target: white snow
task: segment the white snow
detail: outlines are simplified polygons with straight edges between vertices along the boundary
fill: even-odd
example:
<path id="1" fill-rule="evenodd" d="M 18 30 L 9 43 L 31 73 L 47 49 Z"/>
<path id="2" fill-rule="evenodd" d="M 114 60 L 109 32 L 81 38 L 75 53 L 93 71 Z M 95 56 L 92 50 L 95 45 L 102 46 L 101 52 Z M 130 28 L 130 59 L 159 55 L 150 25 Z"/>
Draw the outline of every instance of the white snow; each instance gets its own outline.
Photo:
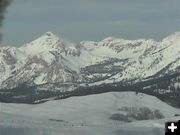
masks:
<path id="1" fill-rule="evenodd" d="M 71 43 L 63 40 L 58 37 L 51 32 L 47 32 L 37 39 L 19 48 L 11 47 L 0 47 L 0 63 L 1 67 L 0 72 L 0 84 L 8 78 L 14 76 L 15 80 L 23 80 L 23 78 L 17 78 L 24 76 L 24 73 L 30 73 L 25 75 L 30 78 L 35 71 L 42 72 L 42 74 L 36 74 L 37 76 L 33 82 L 39 84 L 44 83 L 44 81 L 40 79 L 45 69 L 41 69 L 41 66 L 38 66 L 30 72 L 26 72 L 26 66 L 28 61 L 34 61 L 33 58 L 37 57 L 40 62 L 36 63 L 40 65 L 45 62 L 48 66 L 52 67 L 50 72 L 55 73 L 54 71 L 57 70 L 57 65 L 60 64 L 64 71 L 68 68 L 68 70 L 70 69 L 80 76 L 78 82 L 82 79 L 80 74 L 80 70 L 85 67 L 96 64 L 102 63 L 110 59 L 127 59 L 127 63 L 123 65 L 122 63 L 115 62 L 113 66 L 119 65 L 123 67 L 123 71 L 105 80 L 94 83 L 94 85 L 98 84 L 107 83 L 112 83 L 114 78 L 116 82 L 125 79 L 132 79 L 136 78 L 143 79 L 149 76 L 151 76 L 157 73 L 168 66 L 165 72 L 175 72 L 180 65 L 180 58 L 179 54 L 180 50 L 180 36 L 179 32 L 173 34 L 165 38 L 161 41 L 157 42 L 151 39 L 147 40 L 145 39 L 131 40 L 127 40 L 119 38 L 110 37 L 103 40 L 99 42 L 88 41 L 84 41 L 79 43 L 80 47 L 76 48 L 74 43 Z M 51 80 L 51 83 L 56 80 L 64 80 L 60 77 L 68 78 L 69 74 L 65 72 L 58 72 L 63 74 L 61 75 L 54 75 L 54 79 Z M 12 56 L 12 59 L 17 59 L 17 62 L 10 65 L 6 64 L 11 62 L 11 56 L 9 59 L 9 53 L 5 50 L 8 50 Z M 20 73 L 18 73 L 23 75 L 13 75 L 12 73 L 15 71 L 25 71 Z M 46 76 L 43 80 L 48 80 Z M 8 56 L 5 60 L 4 56 Z M 89 77 L 93 78 L 91 74 Z"/>
<path id="2" fill-rule="evenodd" d="M 1 103 L 0 106 L 1 107 L 0 114 L 0 130 L 2 130 L 6 133 L 11 130 L 18 133 L 18 130 L 23 130 L 32 135 L 32 133 L 36 133 L 36 135 L 44 134 L 53 135 L 59 134 L 66 135 L 72 135 L 76 134 L 81 135 L 89 135 L 93 134 L 102 135 L 106 134 L 111 135 L 115 135 L 121 133 L 124 135 L 130 134 L 139 135 L 143 134 L 144 135 L 163 135 L 165 121 L 170 120 L 174 120 L 179 117 L 175 118 L 174 115 L 180 113 L 180 110 L 173 108 L 154 97 L 143 94 L 138 94 L 137 96 L 135 92 L 113 92 L 109 93 L 79 97 L 72 97 L 67 99 L 61 100 L 51 101 L 41 104 L 36 105 L 18 104 L 14 104 Z M 126 123 L 110 119 L 110 116 L 115 113 L 120 113 L 119 109 L 122 107 L 137 107 L 135 108 L 147 107 L 152 110 L 157 109 L 164 114 L 165 118 L 160 120 L 151 120 L 135 121 L 131 123 Z M 17 134 L 19 135 L 23 134 L 19 131 L 22 134 Z"/>

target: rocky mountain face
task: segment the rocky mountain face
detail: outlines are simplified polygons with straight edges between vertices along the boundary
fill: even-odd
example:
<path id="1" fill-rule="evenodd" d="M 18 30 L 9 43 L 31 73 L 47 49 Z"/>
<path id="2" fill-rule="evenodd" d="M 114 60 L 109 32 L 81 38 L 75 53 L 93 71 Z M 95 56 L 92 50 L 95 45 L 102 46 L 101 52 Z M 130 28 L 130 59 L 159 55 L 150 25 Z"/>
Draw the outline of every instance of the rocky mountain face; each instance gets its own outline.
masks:
<path id="1" fill-rule="evenodd" d="M 45 100 L 68 97 L 74 95 L 80 95 L 105 92 L 110 91 L 116 91 L 133 90 L 155 95 L 173 105 L 180 106 L 180 101 L 175 100 L 180 97 L 180 79 L 179 75 L 180 63 L 180 33 L 175 33 L 165 38 L 161 41 L 157 42 L 151 39 L 126 40 L 112 37 L 109 37 L 99 42 L 87 41 L 83 41 L 79 43 L 71 43 L 59 38 L 51 32 L 47 32 L 37 39 L 18 48 L 12 47 L 4 47 L 0 48 L 0 100 L 3 102 L 28 102 L 32 103 L 36 102 L 38 103 Z"/>

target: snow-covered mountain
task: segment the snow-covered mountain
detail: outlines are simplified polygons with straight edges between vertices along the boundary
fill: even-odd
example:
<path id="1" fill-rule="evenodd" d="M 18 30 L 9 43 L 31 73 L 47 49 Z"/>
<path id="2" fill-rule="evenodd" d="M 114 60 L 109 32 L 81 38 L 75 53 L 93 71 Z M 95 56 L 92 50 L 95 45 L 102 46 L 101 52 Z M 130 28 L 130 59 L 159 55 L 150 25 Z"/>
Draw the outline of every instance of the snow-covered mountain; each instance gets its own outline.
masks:
<path id="1" fill-rule="evenodd" d="M 180 33 L 178 32 L 171 35 L 158 42 L 151 39 L 126 40 L 118 38 L 109 37 L 99 42 L 87 41 L 83 41 L 79 43 L 71 43 L 59 38 L 51 32 L 47 32 L 37 39 L 18 48 L 12 47 L 0 47 L 0 87 L 4 93 L 3 89 L 9 90 L 19 88 L 20 86 L 33 87 L 41 91 L 44 90 L 65 92 L 66 91 L 72 91 L 80 87 L 88 87 L 101 86 L 105 84 L 123 84 L 127 85 L 154 79 L 162 78 L 168 75 L 173 76 L 169 78 L 168 87 L 164 89 L 172 91 L 170 88 L 175 87 L 179 90 L 180 83 L 179 82 L 180 56 Z M 148 87 L 152 87 L 156 84 L 149 84 L 152 86 L 147 85 Z M 156 92 L 160 90 L 156 88 Z"/>

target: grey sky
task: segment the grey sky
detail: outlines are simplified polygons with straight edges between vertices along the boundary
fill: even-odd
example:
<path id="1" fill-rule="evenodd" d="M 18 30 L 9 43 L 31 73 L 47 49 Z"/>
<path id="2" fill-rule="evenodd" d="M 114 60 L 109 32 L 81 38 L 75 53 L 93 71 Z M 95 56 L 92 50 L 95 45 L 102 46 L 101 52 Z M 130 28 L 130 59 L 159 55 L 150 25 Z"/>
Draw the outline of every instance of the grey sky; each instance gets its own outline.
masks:
<path id="1" fill-rule="evenodd" d="M 64 38 L 73 42 L 78 42 L 82 40 L 93 40 L 97 41 L 101 40 L 106 37 L 111 36 L 119 37 L 128 39 L 147 38 L 152 38 L 156 40 L 160 40 L 164 37 L 172 33 L 180 30 L 180 0 L 14 0 L 14 1 L 9 8 L 4 21 L 3 29 L 4 35 L 2 44 L 5 45 L 19 46 L 30 41 L 31 41 L 47 31 L 51 31 Z"/>

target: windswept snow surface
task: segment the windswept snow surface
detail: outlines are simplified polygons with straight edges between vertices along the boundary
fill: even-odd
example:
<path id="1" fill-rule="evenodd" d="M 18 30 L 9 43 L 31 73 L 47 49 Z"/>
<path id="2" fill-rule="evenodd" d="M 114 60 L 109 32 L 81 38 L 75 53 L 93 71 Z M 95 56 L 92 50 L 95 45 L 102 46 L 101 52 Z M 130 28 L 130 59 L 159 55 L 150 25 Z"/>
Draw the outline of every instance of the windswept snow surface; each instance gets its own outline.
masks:
<path id="1" fill-rule="evenodd" d="M 72 97 L 67 99 L 61 100 L 51 101 L 41 104 L 36 105 L 18 104 L 13 104 L 1 103 L 0 120 L 0 131 L 1 135 L 66 135 L 120 135 L 164 135 L 164 125 L 165 121 L 178 119 L 178 117 L 174 117 L 175 114 L 179 114 L 180 110 L 172 107 L 152 96 L 146 95 L 141 93 L 137 94 L 134 92 L 122 92 L 120 93 L 113 92 L 101 94 L 85 96 L 81 97 Z M 130 123 L 111 119 L 112 114 L 122 113 L 128 113 L 120 111 L 122 107 L 137 108 L 142 108 L 146 107 L 153 111 L 153 110 L 157 109 L 163 114 L 165 118 L 158 120 L 146 120 L 138 121 L 134 120 Z"/>

